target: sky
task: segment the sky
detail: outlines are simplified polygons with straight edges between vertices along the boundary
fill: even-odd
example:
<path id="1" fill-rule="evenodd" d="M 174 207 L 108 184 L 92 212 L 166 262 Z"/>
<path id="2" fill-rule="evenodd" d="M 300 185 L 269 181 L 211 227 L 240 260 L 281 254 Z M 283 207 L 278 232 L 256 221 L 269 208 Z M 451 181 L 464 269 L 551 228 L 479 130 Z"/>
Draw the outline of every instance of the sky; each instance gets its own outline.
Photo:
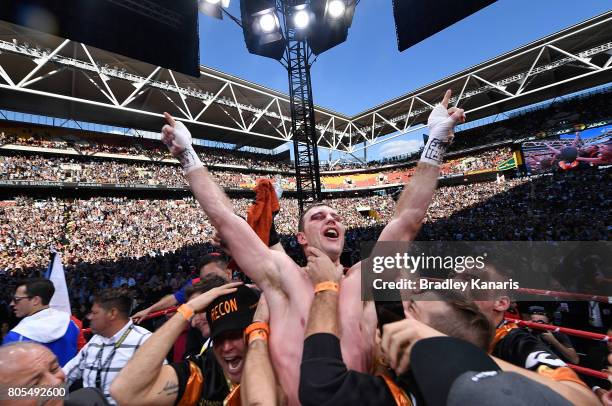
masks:
<path id="1" fill-rule="evenodd" d="M 350 116 L 432 82 L 438 80 L 609 10 L 610 2 L 603 0 L 499 0 L 486 8 L 400 53 L 397 46 L 391 0 L 361 0 L 357 7 L 351 28 L 346 42 L 320 55 L 311 71 L 315 104 Z M 280 63 L 271 59 L 249 54 L 245 46 L 241 28 L 227 17 L 221 21 L 200 14 L 199 22 L 200 42 L 200 61 L 204 65 L 282 92 L 288 93 L 287 73 Z M 400 137 L 388 143 L 375 146 L 368 153 L 369 160 L 409 152 L 422 145 L 422 133 Z M 239 0 L 232 0 L 227 11 L 240 18 Z"/>

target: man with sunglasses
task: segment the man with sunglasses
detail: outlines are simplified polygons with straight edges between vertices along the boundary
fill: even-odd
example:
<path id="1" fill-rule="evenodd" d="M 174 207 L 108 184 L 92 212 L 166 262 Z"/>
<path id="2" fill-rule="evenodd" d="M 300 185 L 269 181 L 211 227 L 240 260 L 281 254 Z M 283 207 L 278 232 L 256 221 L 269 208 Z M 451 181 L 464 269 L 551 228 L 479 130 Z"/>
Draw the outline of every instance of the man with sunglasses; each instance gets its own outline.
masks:
<path id="1" fill-rule="evenodd" d="M 49 303 L 55 291 L 53 283 L 45 278 L 33 278 L 19 284 L 10 303 L 17 318 L 24 318 L 4 337 L 3 344 L 14 342 L 27 341 L 37 342 L 49 348 L 57 357 L 61 366 L 65 364 L 77 354 L 77 340 L 80 328 L 71 320 L 70 314 L 50 308 Z"/>

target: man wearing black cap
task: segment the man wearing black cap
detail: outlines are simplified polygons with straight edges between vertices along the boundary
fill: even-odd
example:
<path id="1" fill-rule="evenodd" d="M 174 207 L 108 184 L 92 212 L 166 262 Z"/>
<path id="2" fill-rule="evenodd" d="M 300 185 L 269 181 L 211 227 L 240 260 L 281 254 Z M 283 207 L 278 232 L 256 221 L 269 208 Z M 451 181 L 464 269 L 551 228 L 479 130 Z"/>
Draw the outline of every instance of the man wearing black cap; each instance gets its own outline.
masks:
<path id="1" fill-rule="evenodd" d="M 225 404 L 234 405 L 239 403 L 239 387 L 246 348 L 243 339 L 244 331 L 251 323 L 259 299 L 254 291 L 238 282 L 234 282 L 213 288 L 202 294 L 193 298 L 177 309 L 177 313 L 152 335 L 150 339 L 141 347 L 115 380 L 111 388 L 112 395 L 122 405 L 172 405 L 179 404 L 183 406 L 201 404 L 221 405 Z M 197 361 L 190 360 L 163 366 L 162 361 L 174 342 L 194 315 L 206 311 L 213 341 L 213 350 L 216 360 L 222 368 L 231 391 L 224 401 L 208 401 L 202 398 L 203 390 L 208 382 L 207 373 Z"/>

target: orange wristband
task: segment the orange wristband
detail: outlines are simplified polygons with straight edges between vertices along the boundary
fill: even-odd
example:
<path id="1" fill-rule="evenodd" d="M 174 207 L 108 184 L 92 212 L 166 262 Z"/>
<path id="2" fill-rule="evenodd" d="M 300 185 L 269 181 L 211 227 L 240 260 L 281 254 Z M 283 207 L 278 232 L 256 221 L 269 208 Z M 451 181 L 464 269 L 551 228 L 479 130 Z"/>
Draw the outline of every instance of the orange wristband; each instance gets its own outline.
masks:
<path id="1" fill-rule="evenodd" d="M 314 289 L 315 293 L 316 294 L 323 291 L 330 290 L 337 292 L 339 292 L 339 284 L 335 282 L 331 281 L 326 281 L 316 284 Z"/>
<path id="2" fill-rule="evenodd" d="M 264 340 L 266 343 L 268 340 L 268 335 L 266 331 L 264 330 L 259 329 L 251 332 L 248 336 L 248 343 L 249 345 L 253 342 L 257 340 Z"/>
<path id="3" fill-rule="evenodd" d="M 253 322 L 246 328 L 244 332 L 245 340 L 250 344 L 252 340 L 259 339 L 263 339 L 267 341 L 269 333 L 269 327 L 268 323 L 262 322 Z"/>
<path id="4" fill-rule="evenodd" d="M 252 322 L 245 330 L 245 336 L 251 335 L 250 334 L 250 333 L 256 330 L 262 330 L 266 332 L 266 334 L 269 334 L 269 327 L 268 323 L 262 322 Z"/>
<path id="5" fill-rule="evenodd" d="M 185 304 L 183 304 L 176 309 L 177 313 L 181 314 L 186 321 L 190 322 L 194 315 L 194 311 L 189 305 Z"/>

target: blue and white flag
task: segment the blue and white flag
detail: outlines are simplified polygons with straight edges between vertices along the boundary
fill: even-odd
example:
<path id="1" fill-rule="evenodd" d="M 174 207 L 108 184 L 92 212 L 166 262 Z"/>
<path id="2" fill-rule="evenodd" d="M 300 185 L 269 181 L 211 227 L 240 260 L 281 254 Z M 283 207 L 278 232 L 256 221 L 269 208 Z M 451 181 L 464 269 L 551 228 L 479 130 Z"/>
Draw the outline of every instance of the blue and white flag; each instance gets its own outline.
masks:
<path id="1" fill-rule="evenodd" d="M 46 308 L 24 318 L 4 337 L 3 344 L 22 341 L 34 341 L 46 346 L 56 355 L 61 366 L 65 364 L 77 354 L 77 341 L 79 333 L 79 328 L 71 319 L 71 312 L 65 276 L 60 254 L 55 252 L 47 272 L 45 276 L 54 283 L 55 292 L 50 302 L 50 308 Z"/>
<path id="2" fill-rule="evenodd" d="M 52 259 L 47 272 L 47 277 L 53 284 L 55 288 L 55 292 L 50 301 L 50 307 L 59 311 L 71 314 L 71 309 L 63 265 L 61 255 L 59 252 L 54 252 Z"/>

